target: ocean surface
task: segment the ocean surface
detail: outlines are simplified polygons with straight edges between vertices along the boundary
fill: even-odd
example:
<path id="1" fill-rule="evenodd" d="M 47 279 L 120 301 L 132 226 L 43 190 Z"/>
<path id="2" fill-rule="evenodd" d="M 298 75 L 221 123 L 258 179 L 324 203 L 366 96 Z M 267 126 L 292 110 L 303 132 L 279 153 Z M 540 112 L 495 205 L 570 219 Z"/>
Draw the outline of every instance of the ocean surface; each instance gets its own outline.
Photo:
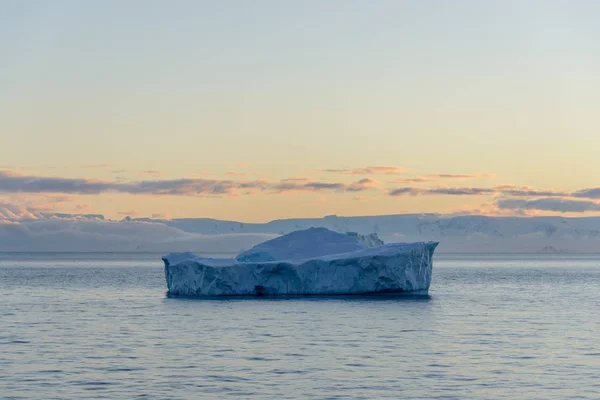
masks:
<path id="1" fill-rule="evenodd" d="M 46 254 L 0 253 L 0 399 L 226 399 L 600 399 L 600 256 L 534 255 L 434 256 L 434 279 L 428 298 L 333 297 L 329 298 L 195 300 L 167 298 L 160 254 Z"/>

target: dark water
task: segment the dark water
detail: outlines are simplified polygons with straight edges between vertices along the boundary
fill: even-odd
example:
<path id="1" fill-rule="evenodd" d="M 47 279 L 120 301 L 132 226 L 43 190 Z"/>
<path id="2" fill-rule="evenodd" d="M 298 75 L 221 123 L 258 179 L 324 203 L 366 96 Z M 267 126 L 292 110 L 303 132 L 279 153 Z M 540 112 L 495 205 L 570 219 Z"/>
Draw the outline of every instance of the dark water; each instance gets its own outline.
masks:
<path id="1" fill-rule="evenodd" d="M 266 399 L 551 399 L 600 398 L 600 256 L 504 256 L 436 257 L 431 295 L 429 299 L 377 298 L 303 298 L 290 300 L 252 299 L 198 301 L 166 298 L 160 255 L 126 254 L 0 254 L 0 399 L 106 398 L 125 399 L 219 399 L 223 398 Z"/>

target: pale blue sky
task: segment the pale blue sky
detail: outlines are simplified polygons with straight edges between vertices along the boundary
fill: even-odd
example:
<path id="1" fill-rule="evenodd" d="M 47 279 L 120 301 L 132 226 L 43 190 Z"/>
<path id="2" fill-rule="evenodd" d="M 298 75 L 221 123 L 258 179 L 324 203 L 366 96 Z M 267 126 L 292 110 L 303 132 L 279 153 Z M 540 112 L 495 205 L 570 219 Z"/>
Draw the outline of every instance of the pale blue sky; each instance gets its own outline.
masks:
<path id="1" fill-rule="evenodd" d="M 35 175 L 115 179 L 108 171 L 79 168 L 83 166 L 109 163 L 127 179 L 142 179 L 133 172 L 157 168 L 171 178 L 192 177 L 200 171 L 221 178 L 238 163 L 250 163 L 253 173 L 271 179 L 304 176 L 328 168 L 358 168 L 374 164 L 406 167 L 412 175 L 496 173 L 494 184 L 511 184 L 557 190 L 574 190 L 599 186 L 600 110 L 600 1 L 91 1 L 0 1 L 0 87 L 0 164 L 15 170 L 36 166 Z M 399 207 L 397 199 L 385 199 L 385 206 L 375 206 L 369 211 L 416 211 L 424 202 L 408 200 Z M 447 210 L 458 200 L 435 197 L 424 211 Z M 337 207 L 359 215 L 366 205 L 349 202 Z M 215 202 L 211 209 L 230 208 L 228 201 Z M 240 213 L 258 200 L 244 200 Z M 102 208 L 103 201 L 95 200 L 94 208 Z"/>

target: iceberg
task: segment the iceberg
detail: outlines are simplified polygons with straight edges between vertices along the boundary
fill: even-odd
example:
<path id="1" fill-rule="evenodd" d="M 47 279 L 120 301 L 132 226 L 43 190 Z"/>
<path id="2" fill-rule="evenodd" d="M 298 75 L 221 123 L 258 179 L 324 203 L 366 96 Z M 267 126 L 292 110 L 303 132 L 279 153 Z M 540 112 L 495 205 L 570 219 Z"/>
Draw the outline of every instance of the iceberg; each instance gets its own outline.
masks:
<path id="1" fill-rule="evenodd" d="M 433 254 L 438 242 L 397 243 L 385 244 L 374 234 L 364 236 L 354 233 L 341 234 L 324 228 L 311 228 L 291 233 L 262 243 L 234 258 L 208 258 L 196 256 L 192 253 L 172 253 L 162 258 L 165 266 L 165 276 L 169 295 L 200 297 L 229 296 L 299 295 L 338 295 L 391 293 L 420 295 L 427 294 L 431 283 Z"/>

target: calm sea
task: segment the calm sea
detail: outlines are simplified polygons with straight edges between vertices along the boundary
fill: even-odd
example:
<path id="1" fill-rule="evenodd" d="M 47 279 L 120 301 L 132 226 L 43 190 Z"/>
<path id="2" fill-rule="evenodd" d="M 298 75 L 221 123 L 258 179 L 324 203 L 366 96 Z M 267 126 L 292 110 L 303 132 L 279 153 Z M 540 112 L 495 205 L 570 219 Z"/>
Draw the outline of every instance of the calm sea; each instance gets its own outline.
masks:
<path id="1" fill-rule="evenodd" d="M 0 399 L 225 399 L 556 399 L 600 399 L 600 256 L 434 256 L 434 277 L 429 298 L 382 298 L 364 297 L 276 299 L 187 300 L 167 298 L 160 254 L 12 254 L 0 254 Z"/>

